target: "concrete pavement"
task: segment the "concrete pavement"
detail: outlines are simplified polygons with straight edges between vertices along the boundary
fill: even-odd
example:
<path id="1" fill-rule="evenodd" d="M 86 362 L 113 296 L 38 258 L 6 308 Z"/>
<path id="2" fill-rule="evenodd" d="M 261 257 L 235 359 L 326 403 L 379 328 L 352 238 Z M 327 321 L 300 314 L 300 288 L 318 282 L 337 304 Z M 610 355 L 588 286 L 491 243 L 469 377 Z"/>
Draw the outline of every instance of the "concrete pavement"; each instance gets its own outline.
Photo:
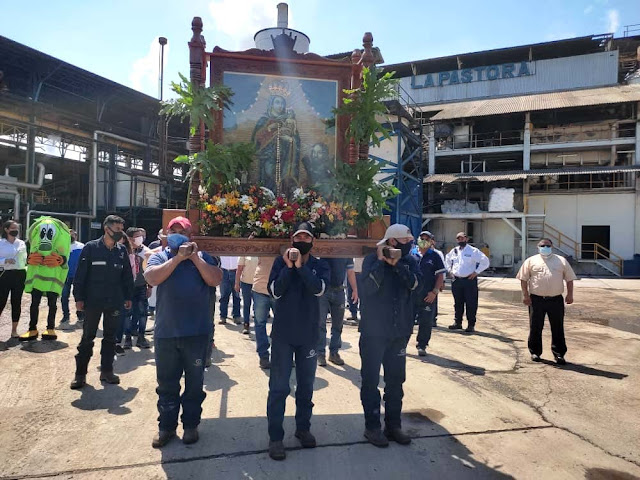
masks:
<path id="1" fill-rule="evenodd" d="M 115 369 L 122 381 L 118 387 L 98 383 L 98 343 L 88 377 L 89 386 L 78 392 L 69 389 L 80 330 L 60 332 L 59 341 L 22 345 L 0 342 L 0 478 L 72 478 L 79 479 L 142 478 L 368 479 L 373 478 L 541 478 L 640 479 L 640 382 L 640 335 L 604 324 L 622 316 L 637 326 L 640 296 L 630 283 L 622 289 L 608 283 L 591 286 L 577 282 L 576 305 L 568 307 L 566 327 L 569 365 L 557 368 L 550 360 L 548 328 L 544 338 L 544 363 L 531 363 L 526 346 L 528 320 L 514 283 L 483 279 L 477 334 L 471 336 L 440 327 L 434 330 L 428 357 L 417 357 L 414 338 L 409 342 L 403 425 L 415 440 L 408 448 L 394 444 L 385 450 L 367 444 L 362 436 L 364 425 L 359 396 L 358 334 L 355 327 L 345 326 L 342 355 L 347 365 L 319 367 L 315 386 L 312 428 L 320 446 L 312 450 L 300 449 L 294 435 L 294 398 L 288 398 L 285 445 L 289 449 L 286 462 L 274 462 L 267 457 L 266 410 L 268 372 L 258 369 L 254 338 L 241 335 L 238 325 L 216 326 L 216 346 L 212 367 L 205 374 L 206 392 L 200 442 L 189 447 L 176 440 L 159 452 L 149 445 L 157 428 L 154 352 L 135 348 L 117 359 Z M 445 291 L 440 302 L 439 326 L 452 322 L 452 297 Z M 9 333 L 6 311 L 0 323 L 0 339 L 6 340 Z"/>

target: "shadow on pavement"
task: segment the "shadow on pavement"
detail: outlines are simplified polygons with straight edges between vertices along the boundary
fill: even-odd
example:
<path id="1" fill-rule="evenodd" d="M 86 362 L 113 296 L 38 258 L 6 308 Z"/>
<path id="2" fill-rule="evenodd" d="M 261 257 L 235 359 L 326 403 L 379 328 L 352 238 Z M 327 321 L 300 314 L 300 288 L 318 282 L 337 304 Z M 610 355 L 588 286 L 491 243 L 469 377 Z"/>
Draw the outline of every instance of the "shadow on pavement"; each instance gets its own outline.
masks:
<path id="1" fill-rule="evenodd" d="M 553 361 L 545 359 L 541 359 L 540 363 L 552 366 L 558 369 L 571 371 L 586 375 L 602 377 L 612 379 L 621 380 L 627 377 L 629 375 L 597 369 L 583 365 L 568 363 L 565 365 L 558 365 Z"/>
<path id="2" fill-rule="evenodd" d="M 35 341 L 21 342 L 22 350 L 32 353 L 47 353 L 70 347 L 67 343 L 56 340 L 33 340 Z"/>
<path id="3" fill-rule="evenodd" d="M 516 339 L 497 334 L 495 334 L 476 329 L 472 334 L 464 332 L 464 330 L 449 330 L 447 326 L 439 326 L 438 328 L 434 327 L 433 331 L 435 331 L 449 335 L 462 335 L 471 337 L 475 336 L 493 339 L 497 340 L 504 343 L 525 342 L 521 339 Z"/>
<path id="4" fill-rule="evenodd" d="M 161 450 L 161 466 L 168 478 L 210 478 L 212 472 L 217 472 L 223 478 L 271 478 L 275 479 L 314 478 L 348 479 L 361 478 L 444 478 L 467 479 L 502 479 L 513 478 L 476 459 L 473 451 L 463 444 L 464 437 L 457 438 L 436 422 L 437 411 L 416 415 L 411 412 L 403 416 L 403 426 L 413 439 L 411 446 L 400 446 L 392 441 L 388 448 L 375 448 L 363 438 L 364 419 L 362 414 L 313 415 L 311 430 L 316 437 L 318 445 L 315 449 L 303 449 L 294 437 L 295 423 L 293 411 L 288 412 L 284 422 L 287 459 L 281 462 L 272 461 L 268 456 L 267 419 L 263 417 L 213 419 L 204 418 L 199 426 L 200 439 L 198 443 L 188 446 L 176 438 Z"/>
<path id="5" fill-rule="evenodd" d="M 432 364 L 447 369 L 464 371 L 476 376 L 485 376 L 486 368 L 465 364 L 465 363 L 443 357 L 430 353 L 429 352 L 425 358 L 414 354 L 407 354 L 407 358 L 411 358 L 426 363 Z"/>
<path id="6" fill-rule="evenodd" d="M 138 393 L 139 389 L 134 387 L 130 387 L 125 390 L 118 385 L 105 385 L 103 389 L 98 390 L 91 385 L 87 384 L 80 391 L 81 397 L 71 402 L 72 406 L 79 409 L 88 411 L 101 410 L 106 410 L 108 414 L 117 415 L 125 415 L 132 412 L 125 404 L 131 402 Z"/>

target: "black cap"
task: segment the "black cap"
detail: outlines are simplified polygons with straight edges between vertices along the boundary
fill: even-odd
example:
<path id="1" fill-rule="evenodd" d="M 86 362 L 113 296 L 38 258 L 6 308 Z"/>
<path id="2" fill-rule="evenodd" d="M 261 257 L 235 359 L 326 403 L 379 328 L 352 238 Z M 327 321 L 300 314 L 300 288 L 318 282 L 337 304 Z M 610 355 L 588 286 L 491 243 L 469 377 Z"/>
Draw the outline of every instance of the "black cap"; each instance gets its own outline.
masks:
<path id="1" fill-rule="evenodd" d="M 314 237 L 314 233 L 315 227 L 311 222 L 305 222 L 307 221 L 299 223 L 296 227 L 295 232 L 293 236 L 297 235 L 299 233 L 306 233 L 313 237 Z"/>

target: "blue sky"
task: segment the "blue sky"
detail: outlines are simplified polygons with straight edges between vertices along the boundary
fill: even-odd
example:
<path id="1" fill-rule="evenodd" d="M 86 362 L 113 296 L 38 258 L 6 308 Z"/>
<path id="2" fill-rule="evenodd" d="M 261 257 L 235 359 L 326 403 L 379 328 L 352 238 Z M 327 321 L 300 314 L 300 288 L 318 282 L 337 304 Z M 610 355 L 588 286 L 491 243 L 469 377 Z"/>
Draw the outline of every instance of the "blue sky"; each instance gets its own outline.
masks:
<path id="1" fill-rule="evenodd" d="M 289 0 L 290 27 L 303 31 L 311 38 L 311 51 L 322 54 L 350 51 L 360 46 L 363 33 L 370 30 L 387 63 L 396 63 L 453 54 L 541 42 L 584 35 L 612 32 L 622 37 L 624 25 L 640 23 L 640 0 L 539 0 L 535 2 L 508 0 L 446 2 L 429 0 Z M 190 23 L 193 16 L 202 16 L 208 51 L 216 45 L 229 50 L 251 48 L 254 33 L 261 28 L 275 26 L 278 0 L 193 0 L 189 1 L 145 0 L 65 0 L 59 3 L 48 0 L 32 0 L 27 3 L 2 1 L 0 34 L 95 73 L 154 96 L 158 94 L 158 36 L 166 36 L 169 42 L 165 62 L 165 84 L 176 79 L 178 71 L 188 75 L 188 41 L 191 35 Z"/>

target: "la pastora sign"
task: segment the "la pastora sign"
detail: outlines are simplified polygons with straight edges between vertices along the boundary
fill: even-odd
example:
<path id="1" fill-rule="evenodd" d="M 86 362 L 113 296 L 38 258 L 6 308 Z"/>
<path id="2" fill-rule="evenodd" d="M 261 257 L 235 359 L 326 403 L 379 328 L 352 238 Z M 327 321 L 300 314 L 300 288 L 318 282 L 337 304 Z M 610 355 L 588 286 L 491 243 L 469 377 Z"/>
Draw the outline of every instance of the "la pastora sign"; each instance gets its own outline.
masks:
<path id="1" fill-rule="evenodd" d="M 528 62 L 524 61 L 519 63 L 508 63 L 499 65 L 485 66 L 421 75 L 411 77 L 411 88 L 418 89 L 445 86 L 484 81 L 490 81 L 535 75 L 535 67 L 533 62 Z"/>

